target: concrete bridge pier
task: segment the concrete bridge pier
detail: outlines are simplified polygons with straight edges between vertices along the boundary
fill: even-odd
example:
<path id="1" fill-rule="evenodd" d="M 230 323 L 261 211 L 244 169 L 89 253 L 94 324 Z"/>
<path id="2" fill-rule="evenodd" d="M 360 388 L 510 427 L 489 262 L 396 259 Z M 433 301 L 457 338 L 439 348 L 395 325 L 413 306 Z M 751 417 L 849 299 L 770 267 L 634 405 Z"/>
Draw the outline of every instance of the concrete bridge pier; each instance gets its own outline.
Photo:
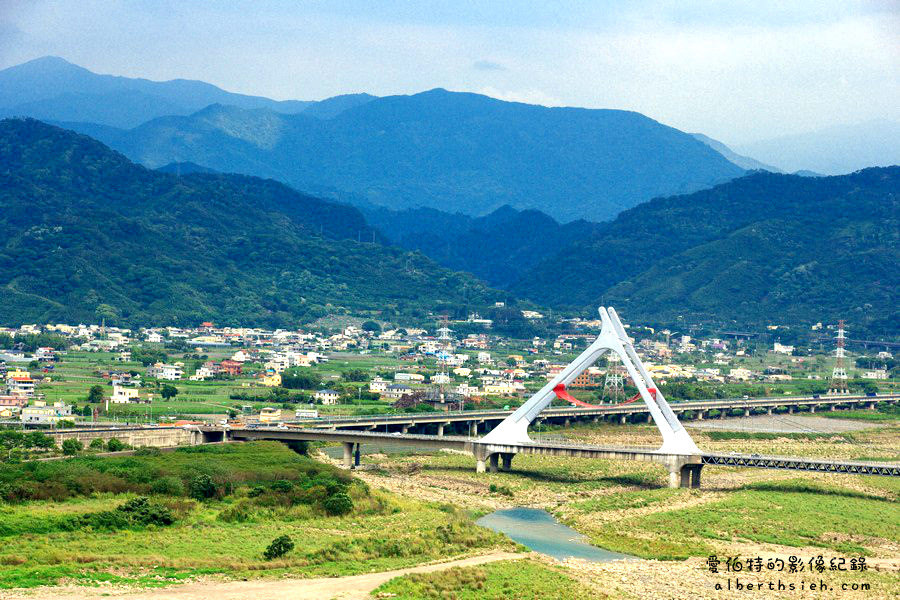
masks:
<path id="1" fill-rule="evenodd" d="M 772 415 L 773 413 L 773 409 L 772 407 L 768 407 L 767 410 L 767 415 Z"/>
<path id="2" fill-rule="evenodd" d="M 793 414 L 794 410 L 794 406 L 788 406 L 788 414 Z"/>
<path id="3" fill-rule="evenodd" d="M 812 414 L 814 414 L 816 411 L 816 406 L 814 405 L 810 405 L 809 408 L 810 410 L 808 411 Z"/>
<path id="4" fill-rule="evenodd" d="M 494 453 L 489 456 L 488 466 L 491 473 L 495 473 L 498 471 L 499 455 L 498 453 Z"/>
<path id="5" fill-rule="evenodd" d="M 448 423 L 439 423 L 437 427 L 437 435 L 442 437 L 443 435 L 444 437 L 444 430 L 445 426 L 450 425 L 449 421 Z"/>
<path id="6" fill-rule="evenodd" d="M 744 410 L 744 417 L 749 417 L 751 412 L 749 408 L 745 409 Z"/>
<path id="7" fill-rule="evenodd" d="M 620 417 L 620 424 L 625 425 L 627 422 L 627 416 L 624 414 L 623 413 Z"/>
<path id="8" fill-rule="evenodd" d="M 354 465 L 353 464 L 354 443 L 350 442 L 342 442 L 343 450 L 343 466 L 347 469 L 352 469 Z"/>
<path id="9" fill-rule="evenodd" d="M 700 458 L 695 457 L 676 455 L 669 455 L 661 457 L 661 461 L 669 469 L 669 488 L 700 488 L 701 472 L 703 465 L 699 462 L 694 462 Z"/>
<path id="10" fill-rule="evenodd" d="M 511 470 L 511 464 L 514 454 L 512 453 L 501 453 L 500 455 L 502 462 L 501 468 L 503 471 L 507 471 Z"/>
<path id="11" fill-rule="evenodd" d="M 700 410 L 701 411 L 697 411 L 696 416 L 696 420 L 701 420 L 701 422 L 704 418 L 704 411 Z"/>
<path id="12" fill-rule="evenodd" d="M 476 421 L 471 421 L 469 424 L 469 436 L 472 437 L 477 437 L 478 433 L 478 422 Z"/>
<path id="13" fill-rule="evenodd" d="M 725 419 L 728 412 L 728 409 L 720 409 L 719 418 L 721 419 Z"/>
<path id="14" fill-rule="evenodd" d="M 409 425 L 402 425 L 401 432 L 403 434 L 407 434 L 409 430 Z"/>

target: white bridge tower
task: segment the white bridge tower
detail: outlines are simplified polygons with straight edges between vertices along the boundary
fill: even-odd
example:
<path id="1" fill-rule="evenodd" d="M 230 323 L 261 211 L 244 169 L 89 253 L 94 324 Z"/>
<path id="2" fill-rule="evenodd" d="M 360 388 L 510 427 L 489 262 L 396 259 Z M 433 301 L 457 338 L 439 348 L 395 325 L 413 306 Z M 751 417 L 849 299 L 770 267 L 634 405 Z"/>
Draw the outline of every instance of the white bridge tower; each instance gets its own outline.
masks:
<path id="1" fill-rule="evenodd" d="M 566 387 L 581 373 L 595 362 L 599 357 L 608 352 L 615 354 L 621 361 L 638 390 L 663 438 L 663 445 L 655 452 L 673 455 L 692 455 L 701 453 L 668 404 L 640 360 L 614 309 L 601 307 L 599 311 L 602 322 L 602 329 L 597 339 L 565 369 L 479 441 L 484 444 L 532 444 L 527 429 L 544 409 L 548 407 L 556 396 L 555 388 L 561 384 Z"/>

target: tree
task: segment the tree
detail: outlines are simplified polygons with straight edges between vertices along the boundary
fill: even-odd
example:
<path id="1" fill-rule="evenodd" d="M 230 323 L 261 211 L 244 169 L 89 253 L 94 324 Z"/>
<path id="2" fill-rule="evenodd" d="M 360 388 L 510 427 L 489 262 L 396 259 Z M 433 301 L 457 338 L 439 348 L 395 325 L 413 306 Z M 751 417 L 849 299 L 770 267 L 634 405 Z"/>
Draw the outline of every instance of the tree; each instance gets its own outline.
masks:
<path id="1" fill-rule="evenodd" d="M 32 431 L 25 435 L 24 445 L 29 448 L 39 448 L 48 449 L 55 446 L 55 442 L 53 438 L 39 431 Z"/>
<path id="2" fill-rule="evenodd" d="M 100 385 L 93 385 L 89 390 L 87 401 L 93 404 L 97 404 L 102 402 L 104 397 L 104 388 Z"/>
<path id="3" fill-rule="evenodd" d="M 168 384 L 164 384 L 162 387 L 160 392 L 162 397 L 166 400 L 169 400 L 175 398 L 179 392 L 175 386 Z"/>
<path id="4" fill-rule="evenodd" d="M 366 381 L 368 378 L 368 374 L 365 370 L 361 369 L 353 369 L 346 371 L 341 372 L 341 378 L 346 381 L 351 382 L 355 382 Z"/>
<path id="5" fill-rule="evenodd" d="M 323 506 L 328 514 L 337 516 L 346 514 L 352 511 L 353 507 L 353 503 L 352 500 L 348 494 L 344 492 L 339 492 L 329 496 L 323 503 Z"/>
<path id="6" fill-rule="evenodd" d="M 107 441 L 106 446 L 107 450 L 111 452 L 115 452 L 123 450 L 126 448 L 126 444 L 120 440 L 116 438 L 111 438 Z"/>
<path id="7" fill-rule="evenodd" d="M 62 450 L 65 455 L 75 455 L 83 449 L 83 444 L 78 440 L 74 438 L 70 438 L 63 441 L 62 446 Z"/>
<path id="8" fill-rule="evenodd" d="M 282 386 L 289 389 L 316 389 L 321 386 L 322 380 L 318 374 L 311 370 L 294 367 L 286 370 L 282 375 Z"/>
<path id="9" fill-rule="evenodd" d="M 215 483 L 209 475 L 201 473 L 193 477 L 189 483 L 189 495 L 193 498 L 199 500 L 203 500 L 211 498 L 216 495 L 216 487 Z"/>
<path id="10" fill-rule="evenodd" d="M 274 539 L 267 548 L 263 554 L 264 558 L 267 560 L 272 560 L 283 556 L 294 549 L 294 543 L 289 536 L 283 535 Z"/>
<path id="11" fill-rule="evenodd" d="M 373 333 L 381 331 L 381 326 L 377 322 L 370 320 L 363 322 L 361 327 L 365 331 L 373 332 Z"/>

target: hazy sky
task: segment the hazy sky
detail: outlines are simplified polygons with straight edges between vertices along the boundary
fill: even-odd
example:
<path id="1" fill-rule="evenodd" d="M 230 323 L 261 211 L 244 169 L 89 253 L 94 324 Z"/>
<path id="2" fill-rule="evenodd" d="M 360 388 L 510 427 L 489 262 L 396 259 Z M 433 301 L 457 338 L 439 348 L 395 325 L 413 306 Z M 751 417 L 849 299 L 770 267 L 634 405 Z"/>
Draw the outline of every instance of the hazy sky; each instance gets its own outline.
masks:
<path id="1" fill-rule="evenodd" d="M 233 91 L 284 99 L 318 99 L 342 93 L 366 91 L 378 95 L 411 93 L 439 87 L 534 103 L 636 110 L 685 131 L 699 131 L 733 144 L 815 129 L 834 123 L 853 123 L 877 119 L 900 120 L 900 2 L 804 1 L 684 1 L 583 2 L 563 1 L 406 2 L 397 0 L 317 1 L 63 0 L 0 0 L 0 69 L 44 55 L 57 55 L 97 72 L 160 80 L 178 78 L 201 79 Z"/>

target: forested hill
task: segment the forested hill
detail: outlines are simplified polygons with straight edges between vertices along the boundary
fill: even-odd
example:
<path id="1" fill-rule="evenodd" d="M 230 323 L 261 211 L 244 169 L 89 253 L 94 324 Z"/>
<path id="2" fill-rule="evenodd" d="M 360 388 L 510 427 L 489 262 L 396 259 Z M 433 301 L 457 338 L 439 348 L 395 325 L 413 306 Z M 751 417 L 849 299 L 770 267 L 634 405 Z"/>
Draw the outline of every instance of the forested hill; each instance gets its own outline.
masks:
<path id="1" fill-rule="evenodd" d="M 689 192 L 743 175 L 744 171 L 707 145 L 687 134 L 630 111 L 543 107 L 502 101 L 479 95 L 438 89 L 412 95 L 370 99 L 323 120 L 305 113 L 289 115 L 266 109 L 247 110 L 216 104 L 188 116 L 163 116 L 126 131 L 82 123 L 70 123 L 65 126 L 92 135 L 149 168 L 186 160 L 219 171 L 271 177 L 302 190 L 321 195 L 325 193 L 350 201 L 361 200 L 396 210 L 424 207 L 481 217 L 506 204 L 518 209 L 536 209 L 564 222 L 579 219 L 599 221 L 613 218 L 617 213 L 656 196 Z"/>
<path id="2" fill-rule="evenodd" d="M 677 323 L 680 319 L 749 324 L 830 321 L 841 317 L 882 332 L 899 330 L 900 270 L 898 197 L 900 193 L 900 167 L 866 169 L 846 176 L 814 178 L 760 172 L 694 194 L 654 200 L 627 211 L 611 222 L 602 224 L 590 239 L 572 244 L 526 273 L 511 289 L 516 293 L 550 305 L 584 307 L 604 302 L 622 308 L 629 318 L 660 323 Z"/>
<path id="3" fill-rule="evenodd" d="M 446 303 L 477 303 L 494 299 L 493 293 L 472 277 L 448 271 L 419 254 L 355 240 L 371 238 L 371 230 L 356 209 L 306 196 L 275 182 L 246 176 L 195 173 L 182 176 L 147 170 L 92 139 L 33 120 L 0 120 L 0 323 L 93 321 L 101 314 L 109 321 L 131 324 L 189 324 L 207 320 L 233 324 L 288 325 L 347 308 L 357 311 L 412 312 Z"/>
<path id="4" fill-rule="evenodd" d="M 561 225 L 550 216 L 537 210 L 515 210 L 507 205 L 484 217 L 473 217 L 459 213 L 452 214 L 429 208 L 423 208 L 395 211 L 379 207 L 367 207 L 361 208 L 369 223 L 379 230 L 388 241 L 406 249 L 419 251 L 447 267 L 472 273 L 492 286 L 506 288 L 542 260 L 557 253 L 560 247 L 574 241 L 586 238 L 601 225 L 580 220 Z"/>

